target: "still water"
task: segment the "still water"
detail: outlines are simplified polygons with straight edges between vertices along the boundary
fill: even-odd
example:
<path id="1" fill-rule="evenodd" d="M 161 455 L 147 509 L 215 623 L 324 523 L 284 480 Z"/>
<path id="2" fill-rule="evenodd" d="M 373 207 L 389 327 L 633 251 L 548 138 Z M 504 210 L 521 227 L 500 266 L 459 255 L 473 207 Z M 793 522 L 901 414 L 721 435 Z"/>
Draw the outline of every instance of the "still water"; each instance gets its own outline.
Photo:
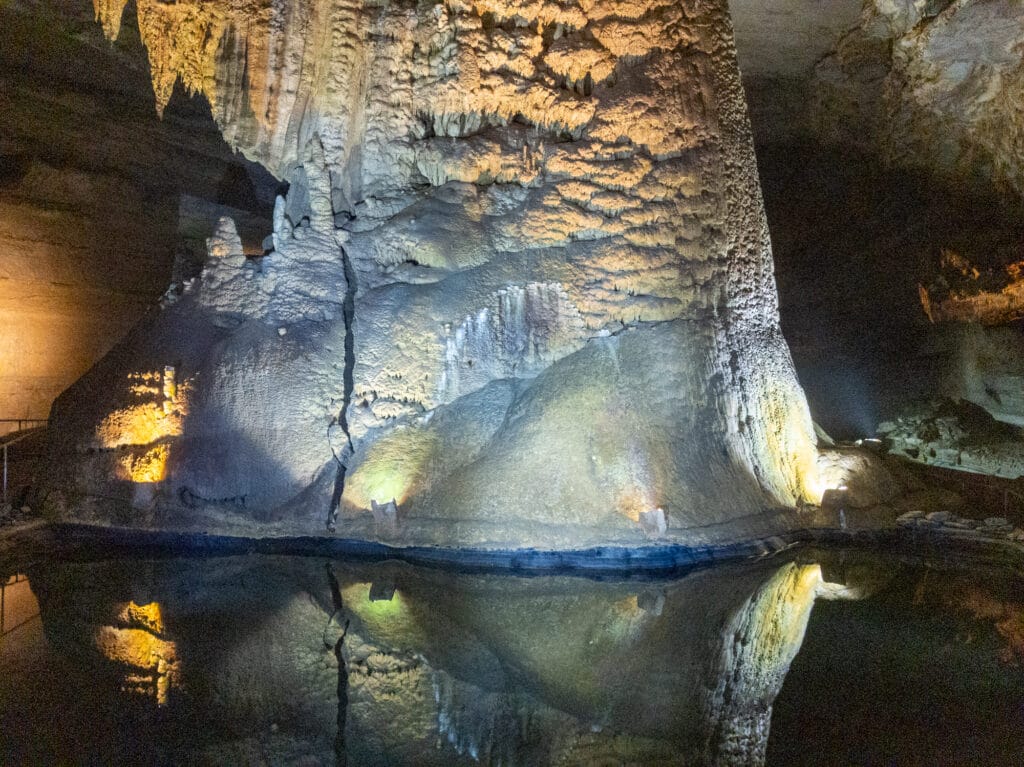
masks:
<path id="1" fill-rule="evenodd" d="M 590 765 L 768 764 L 773 765 L 1015 765 L 1024 763 L 1024 592 L 1010 574 L 932 566 L 855 553 L 803 552 L 781 559 L 703 569 L 667 580 L 592 580 L 580 577 L 459 574 L 398 564 L 265 556 L 21 563 L 17 572 L 0 572 L 0 760 L 1 764 Z"/>

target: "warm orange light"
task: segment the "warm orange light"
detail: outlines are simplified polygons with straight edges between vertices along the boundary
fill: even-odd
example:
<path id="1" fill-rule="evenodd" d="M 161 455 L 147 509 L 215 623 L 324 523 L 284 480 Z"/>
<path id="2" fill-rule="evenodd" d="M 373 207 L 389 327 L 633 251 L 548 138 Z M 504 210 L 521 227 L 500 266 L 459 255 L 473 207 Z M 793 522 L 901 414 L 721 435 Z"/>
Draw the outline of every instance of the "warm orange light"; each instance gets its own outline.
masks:
<path id="1" fill-rule="evenodd" d="M 163 481 L 166 476 L 166 467 L 169 454 L 169 447 L 165 444 L 159 444 L 140 456 L 129 454 L 121 457 L 121 465 L 127 477 L 132 481 L 138 483 L 153 483 Z"/>
<path id="2" fill-rule="evenodd" d="M 96 429 L 96 439 L 100 447 L 108 449 L 121 448 L 136 448 L 121 457 L 119 463 L 121 477 L 137 483 L 153 483 L 165 480 L 170 451 L 170 438 L 182 435 L 184 419 L 188 411 L 189 381 L 178 383 L 175 369 L 169 365 L 162 370 L 130 374 L 128 378 L 130 396 L 143 401 L 114 411 L 107 416 Z"/>
<path id="3" fill-rule="evenodd" d="M 96 431 L 96 437 L 101 447 L 108 448 L 148 445 L 167 437 L 178 436 L 182 433 L 183 420 L 187 412 L 188 382 L 180 385 L 176 382 L 174 368 L 168 368 L 163 372 L 138 373 L 129 375 L 129 394 L 138 399 L 152 397 L 156 399 L 135 404 L 113 411 L 101 423 Z"/>
<path id="4" fill-rule="evenodd" d="M 138 605 L 134 602 L 129 602 L 120 615 L 121 619 L 129 624 L 138 624 L 156 634 L 162 634 L 164 630 L 160 606 L 156 601 L 143 605 Z"/>
<path id="5" fill-rule="evenodd" d="M 130 601 L 121 612 L 119 617 L 131 627 L 102 626 L 97 629 L 94 638 L 95 645 L 108 660 L 128 667 L 124 677 L 124 687 L 126 691 L 152 696 L 159 705 L 166 705 L 168 698 L 169 690 L 179 685 L 179 671 L 175 643 L 160 636 L 164 630 L 159 603 L 155 602 L 140 606 Z"/>

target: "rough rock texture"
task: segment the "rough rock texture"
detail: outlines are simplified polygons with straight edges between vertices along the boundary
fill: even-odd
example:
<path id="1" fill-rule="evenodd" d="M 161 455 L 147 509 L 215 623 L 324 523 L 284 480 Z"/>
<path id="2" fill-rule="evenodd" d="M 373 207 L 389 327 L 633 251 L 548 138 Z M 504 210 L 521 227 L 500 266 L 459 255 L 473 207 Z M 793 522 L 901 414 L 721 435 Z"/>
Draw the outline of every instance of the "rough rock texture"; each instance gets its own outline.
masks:
<path id="1" fill-rule="evenodd" d="M 826 587 L 818 564 L 768 563 L 703 571 L 666 583 L 590 582 L 581 579 L 458 575 L 383 565 L 332 564 L 330 577 L 321 562 L 310 559 L 234 557 L 217 559 L 81 563 L 34 567 L 29 574 L 50 644 L 89 670 L 94 700 L 136 715 L 137 727 L 81 743 L 64 760 L 80 762 L 92 742 L 117 752 L 116 741 L 127 737 L 142 761 L 182 763 L 271 763 L 335 764 L 333 743 L 340 719 L 348 765 L 577 765 L 616 764 L 763 765 L 773 702 L 801 644 L 815 598 Z M 338 671 L 332 647 L 345 623 L 345 709 L 339 718 Z M 63 711 L 73 729 L 78 719 L 73 699 Z M 67 680 L 57 677 L 54 694 L 68 694 Z"/>
<path id="2" fill-rule="evenodd" d="M 816 66 L 824 58 L 833 53 L 843 36 L 859 25 L 863 4 L 861 0 L 730 0 L 729 5 L 735 29 L 737 54 L 753 125 L 755 142 L 759 147 L 767 144 L 807 139 L 809 107 L 813 98 Z"/>
<path id="3" fill-rule="evenodd" d="M 996 189 L 1019 198 L 1024 194 L 1021 169 L 1023 157 L 1019 120 L 1024 72 L 1019 50 L 1024 38 L 1024 11 L 1015 0 L 831 0 L 825 3 L 785 0 L 757 3 L 735 0 L 730 4 L 737 29 L 737 45 L 758 143 L 809 140 L 858 150 L 884 160 L 894 167 L 913 167 L 964 184 Z"/>
<path id="4" fill-rule="evenodd" d="M 1019 114 L 1024 93 L 1024 68 L 1019 51 L 1024 39 L 1024 8 L 1013 0 L 871 0 L 865 4 L 860 26 L 842 38 L 835 51 L 818 65 L 814 83 L 815 101 L 811 114 L 814 132 L 843 144 L 869 148 L 895 164 L 916 166 L 986 188 L 992 185 L 1018 197 L 1024 195 L 1023 155 Z"/>
<path id="5" fill-rule="evenodd" d="M 762 4 L 733 3 L 738 52 L 748 95 L 780 282 L 784 328 L 815 418 L 830 434 L 849 439 L 873 435 L 877 423 L 904 415 L 914 420 L 914 400 L 940 394 L 976 402 L 1000 420 L 1020 423 L 1019 329 L 1007 325 L 1021 316 L 1021 172 L 1020 107 L 1024 11 L 1019 3 L 1000 0 L 874 0 L 824 4 L 822 13 L 805 13 L 803 22 L 775 23 L 796 17 L 805 6 L 798 0 L 773 0 Z M 976 323 L 963 327 L 926 324 L 926 320 Z"/>
<path id="6" fill-rule="evenodd" d="M 983 326 L 1002 325 L 1024 318 L 1024 262 L 1015 262 L 1007 265 L 997 272 L 990 270 L 981 271 L 968 260 L 954 251 L 945 250 L 942 254 L 941 263 L 942 270 L 931 285 L 919 287 L 922 307 L 931 322 L 957 321 L 962 322 L 975 322 Z"/>
<path id="7" fill-rule="evenodd" d="M 139 3 L 139 26 L 150 55 L 158 106 L 176 77 L 206 96 L 229 142 L 292 183 L 275 208 L 271 253 L 248 259 L 229 218 L 211 236 L 202 275 L 171 287 L 156 314 L 55 404 L 58 485 L 80 516 L 111 519 L 96 497 L 133 498 L 137 510 L 120 522 L 166 525 L 273 522 L 292 529 L 320 530 L 336 521 L 339 533 L 404 542 L 548 546 L 645 541 L 639 513 L 663 507 L 671 536 L 818 495 L 812 425 L 779 328 L 769 247 L 726 11 L 719 3 L 687 3 L 368 6 L 331 1 L 309 4 Z M 109 33 L 117 7 L 97 6 Z"/>
<path id="8" fill-rule="evenodd" d="M 22 417 L 45 418 L 53 399 L 124 335 L 166 287 L 178 243 L 179 205 L 182 195 L 232 206 L 246 235 L 258 247 L 266 231 L 276 183 L 264 170 L 233 154 L 214 126 L 207 107 L 178 93 L 160 121 L 154 112 L 145 57 L 134 21 L 129 19 L 117 45 L 108 43 L 93 20 L 94 11 L 88 0 L 20 0 L 0 6 L 0 418 Z M 192 228 L 209 229 L 209 215 L 188 217 Z M 253 219 L 261 222 L 254 235 Z"/>
<path id="9" fill-rule="evenodd" d="M 1001 327 L 988 328 L 972 323 L 952 325 L 946 329 L 946 336 L 953 360 L 944 390 L 947 395 L 964 399 L 985 408 L 996 420 L 1024 427 L 1024 348 L 1020 324 Z"/>
<path id="10" fill-rule="evenodd" d="M 944 400 L 920 404 L 913 408 L 909 408 L 895 420 L 880 423 L 878 433 L 890 442 L 893 452 L 926 464 L 1013 479 L 1024 476 L 1024 432 L 1018 427 L 997 421 L 983 408 L 968 401 Z"/>

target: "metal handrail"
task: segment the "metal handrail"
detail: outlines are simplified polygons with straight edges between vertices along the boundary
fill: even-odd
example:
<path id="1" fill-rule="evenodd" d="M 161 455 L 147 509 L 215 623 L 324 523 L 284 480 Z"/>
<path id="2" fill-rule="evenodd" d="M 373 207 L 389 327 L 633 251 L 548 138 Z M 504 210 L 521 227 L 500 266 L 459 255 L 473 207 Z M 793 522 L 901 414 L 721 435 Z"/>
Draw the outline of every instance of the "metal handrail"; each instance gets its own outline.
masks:
<path id="1" fill-rule="evenodd" d="M 15 428 L 4 433 L 15 433 L 26 429 L 42 427 L 48 425 L 48 418 L 0 418 L 0 425 L 9 424 L 15 424 Z"/>

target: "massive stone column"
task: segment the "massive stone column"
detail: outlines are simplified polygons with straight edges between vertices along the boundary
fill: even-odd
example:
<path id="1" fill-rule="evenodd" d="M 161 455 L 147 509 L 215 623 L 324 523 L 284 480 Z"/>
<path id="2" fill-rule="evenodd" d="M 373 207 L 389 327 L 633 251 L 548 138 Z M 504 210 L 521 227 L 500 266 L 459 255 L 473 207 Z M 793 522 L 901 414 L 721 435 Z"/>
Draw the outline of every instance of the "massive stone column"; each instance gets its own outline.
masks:
<path id="1" fill-rule="evenodd" d="M 177 78 L 207 97 L 228 142 L 291 184 L 278 203 L 265 256 L 246 258 L 231 220 L 223 220 L 200 278 L 170 287 L 159 309 L 55 405 L 57 489 L 78 518 L 143 525 L 219 527 L 267 532 L 336 530 L 338 534 L 407 543 L 549 547 L 693 539 L 697 528 L 754 530 L 757 512 L 816 498 L 811 421 L 779 326 L 769 243 L 727 13 L 724 2 L 584 2 L 373 3 L 356 0 L 170 4 L 140 0 L 137 11 L 160 105 Z M 116 34 L 123 2 L 96 3 L 107 33 Z"/>

